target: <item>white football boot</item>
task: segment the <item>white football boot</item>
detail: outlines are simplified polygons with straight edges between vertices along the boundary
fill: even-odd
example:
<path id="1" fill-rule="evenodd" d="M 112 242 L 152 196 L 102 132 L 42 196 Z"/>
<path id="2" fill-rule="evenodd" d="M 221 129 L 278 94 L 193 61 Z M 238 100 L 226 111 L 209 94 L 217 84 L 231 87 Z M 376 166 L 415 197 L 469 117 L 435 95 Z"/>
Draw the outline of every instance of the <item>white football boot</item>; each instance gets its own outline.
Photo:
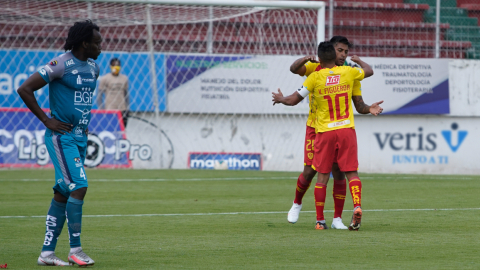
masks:
<path id="1" fill-rule="evenodd" d="M 40 255 L 37 261 L 37 264 L 43 266 L 69 266 L 69 263 L 62 260 L 55 255 L 55 253 L 50 254 L 50 255 L 43 257 Z"/>
<path id="2" fill-rule="evenodd" d="M 333 229 L 347 229 L 349 228 L 345 226 L 342 221 L 342 218 L 338 217 L 337 218 L 333 218 L 333 219 L 331 227 Z"/>
<path id="3" fill-rule="evenodd" d="M 84 250 L 79 250 L 77 251 L 69 254 L 68 259 L 68 260 L 72 265 L 75 264 L 81 267 L 86 266 L 90 266 L 94 265 L 95 262 L 87 255 L 82 251 Z"/>
<path id="4" fill-rule="evenodd" d="M 298 205 L 300 204 L 293 203 L 293 204 L 289 212 L 288 213 L 288 222 L 293 224 L 297 222 L 299 217 L 299 214 L 302 208 L 302 204 Z"/>

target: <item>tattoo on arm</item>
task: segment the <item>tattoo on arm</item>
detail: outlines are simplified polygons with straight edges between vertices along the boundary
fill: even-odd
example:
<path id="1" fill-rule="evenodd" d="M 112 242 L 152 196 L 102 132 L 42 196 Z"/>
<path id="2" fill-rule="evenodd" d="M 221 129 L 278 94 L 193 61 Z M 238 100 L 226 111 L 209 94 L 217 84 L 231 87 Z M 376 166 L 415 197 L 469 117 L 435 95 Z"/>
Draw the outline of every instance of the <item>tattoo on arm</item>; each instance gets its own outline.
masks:
<path id="1" fill-rule="evenodd" d="M 362 114 L 366 114 L 370 113 L 370 106 L 366 105 L 363 100 L 362 96 L 354 96 L 353 95 L 352 100 L 356 109 L 358 113 Z"/>
<path id="2" fill-rule="evenodd" d="M 291 65 L 290 70 L 293 74 L 294 73 L 298 72 L 301 67 L 307 62 L 305 58 L 305 57 L 298 59 Z"/>
<path id="3" fill-rule="evenodd" d="M 304 62 L 303 59 L 300 59 L 294 62 L 296 63 L 293 64 L 293 68 L 296 72 L 303 64 L 304 66 Z"/>

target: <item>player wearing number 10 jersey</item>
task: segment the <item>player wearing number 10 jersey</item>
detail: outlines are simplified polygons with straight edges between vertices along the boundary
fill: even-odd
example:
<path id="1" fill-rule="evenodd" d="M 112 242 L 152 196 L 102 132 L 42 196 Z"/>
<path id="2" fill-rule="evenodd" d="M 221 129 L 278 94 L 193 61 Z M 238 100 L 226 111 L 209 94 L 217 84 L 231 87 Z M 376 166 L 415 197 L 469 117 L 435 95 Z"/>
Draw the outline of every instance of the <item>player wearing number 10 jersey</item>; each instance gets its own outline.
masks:
<path id="1" fill-rule="evenodd" d="M 323 69 L 312 73 L 296 93 L 285 98 L 274 93 L 273 98 L 274 103 L 281 103 L 287 105 L 295 105 L 307 95 L 312 94 L 317 107 L 315 123 L 316 135 L 314 148 L 315 153 L 312 166 L 319 174 L 314 193 L 317 213 L 317 220 L 316 229 L 326 229 L 323 212 L 326 194 L 326 188 L 333 163 L 337 162 L 340 170 L 344 171 L 349 181 L 349 185 L 355 209 L 349 229 L 358 230 L 361 220 L 361 183 L 357 171 L 358 163 L 356 137 L 354 127 L 353 111 L 350 105 L 353 95 L 361 95 L 360 91 L 353 92 L 353 82 L 363 80 L 365 74 L 362 69 L 343 66 L 339 67 L 335 66 L 335 50 L 331 42 L 322 42 L 318 48 L 318 53 Z M 364 114 L 366 108 L 371 114 L 378 115 L 383 110 L 379 105 L 381 101 L 370 106 L 357 107 L 357 111 Z"/>
<path id="2" fill-rule="evenodd" d="M 297 180 L 295 194 L 295 198 L 292 206 L 288 214 L 288 221 L 293 224 L 298 220 L 299 214 L 302 207 L 302 201 L 303 197 L 310 185 L 312 180 L 317 172 L 311 167 L 314 155 L 314 143 L 316 134 L 314 124 L 315 124 L 317 104 L 315 102 L 311 92 L 309 95 L 309 114 L 306 126 L 306 132 L 304 150 L 304 169 Z M 347 229 L 342 221 L 342 214 L 344 206 L 346 191 L 346 185 L 345 174 L 339 170 L 337 162 L 332 167 L 332 173 L 334 180 L 333 190 L 334 210 L 334 214 L 331 228 L 338 229 Z M 290 66 L 290 71 L 301 76 L 308 76 L 315 71 L 319 71 L 322 67 L 316 55 L 310 55 L 298 59 Z M 349 51 L 352 45 L 345 36 L 333 36 L 330 40 L 335 49 L 336 55 L 335 65 L 339 66 L 348 65 L 346 61 Z M 370 66 L 357 58 L 353 58 L 365 71 L 365 78 L 373 75 L 373 71 Z M 359 81 L 354 82 L 353 91 L 360 91 L 361 85 Z"/>

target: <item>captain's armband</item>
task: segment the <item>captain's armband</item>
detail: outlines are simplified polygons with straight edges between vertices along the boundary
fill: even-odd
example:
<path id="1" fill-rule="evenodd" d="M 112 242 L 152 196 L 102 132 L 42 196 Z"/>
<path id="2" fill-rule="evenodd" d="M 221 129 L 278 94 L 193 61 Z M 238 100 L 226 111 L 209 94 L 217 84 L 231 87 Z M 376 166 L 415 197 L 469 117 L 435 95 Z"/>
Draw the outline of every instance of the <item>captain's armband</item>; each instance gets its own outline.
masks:
<path id="1" fill-rule="evenodd" d="M 309 91 L 303 84 L 301 87 L 301 89 L 300 87 L 297 91 L 301 96 L 305 98 L 310 92 Z"/>

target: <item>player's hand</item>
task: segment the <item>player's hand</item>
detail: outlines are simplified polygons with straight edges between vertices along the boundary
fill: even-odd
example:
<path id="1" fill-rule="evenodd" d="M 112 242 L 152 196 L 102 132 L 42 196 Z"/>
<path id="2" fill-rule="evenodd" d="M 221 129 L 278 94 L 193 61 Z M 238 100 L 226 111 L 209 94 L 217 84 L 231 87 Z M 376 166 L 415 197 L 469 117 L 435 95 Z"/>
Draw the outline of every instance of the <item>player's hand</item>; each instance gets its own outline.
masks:
<path id="1" fill-rule="evenodd" d="M 282 92 L 281 91 L 279 87 L 278 89 L 278 93 L 272 92 L 272 97 L 273 105 L 278 104 L 276 103 L 281 103 L 281 101 L 284 97 Z"/>
<path id="2" fill-rule="evenodd" d="M 357 55 L 354 55 L 351 57 L 351 61 L 356 62 L 354 63 L 360 64 L 358 63 L 362 61 L 361 60 Z"/>
<path id="3" fill-rule="evenodd" d="M 89 131 L 88 126 L 85 131 L 85 133 L 88 137 Z"/>
<path id="4" fill-rule="evenodd" d="M 371 114 L 377 116 L 381 113 L 383 112 L 383 108 L 379 106 L 379 105 L 383 103 L 383 101 L 378 102 L 374 103 L 370 106 L 370 108 L 369 110 Z"/>
<path id="5" fill-rule="evenodd" d="M 317 63 L 321 63 L 317 60 L 317 56 L 315 55 L 308 55 L 310 56 L 305 56 L 304 58 L 305 62 Z"/>
<path id="6" fill-rule="evenodd" d="M 59 121 L 54 118 L 48 118 L 44 123 L 45 126 L 49 129 L 53 131 L 58 132 L 62 134 L 65 134 L 65 132 L 71 132 L 73 125 L 68 123 L 66 123 Z"/>

